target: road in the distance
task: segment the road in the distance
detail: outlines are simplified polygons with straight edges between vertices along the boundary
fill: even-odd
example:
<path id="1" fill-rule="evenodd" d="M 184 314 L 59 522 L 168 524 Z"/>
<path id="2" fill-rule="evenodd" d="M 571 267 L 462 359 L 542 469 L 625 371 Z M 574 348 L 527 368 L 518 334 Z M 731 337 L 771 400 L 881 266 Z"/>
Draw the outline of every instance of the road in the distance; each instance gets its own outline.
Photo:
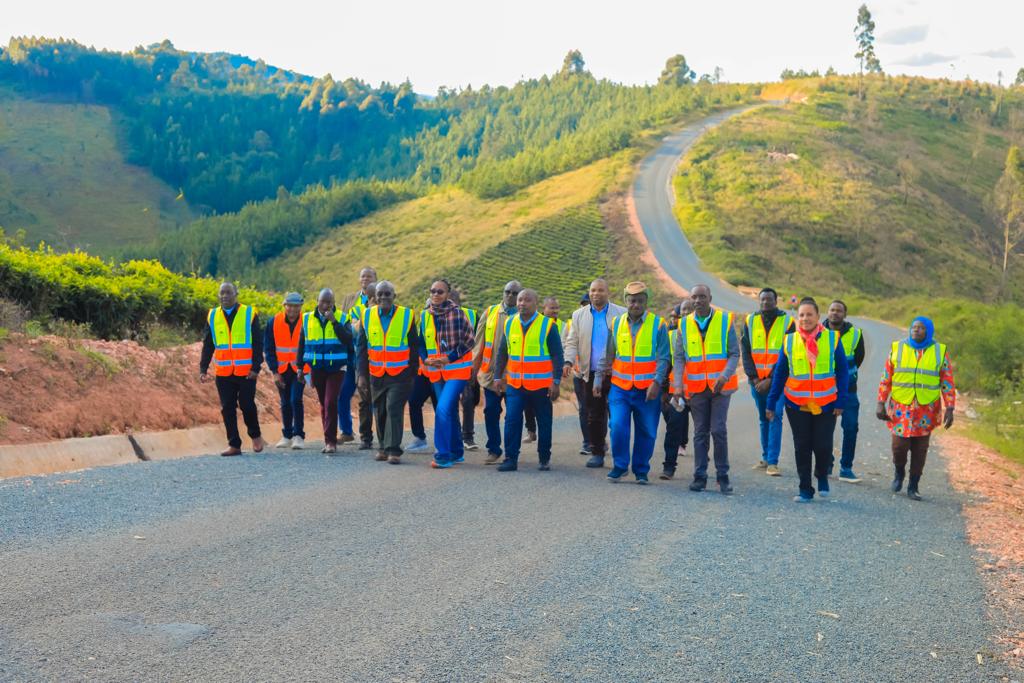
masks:
<path id="1" fill-rule="evenodd" d="M 740 398 L 730 416 L 734 496 L 686 491 L 691 457 L 682 460 L 683 479 L 644 487 L 606 482 L 604 472 L 584 469 L 574 420 L 558 419 L 552 473 L 537 472 L 528 453 L 518 474 L 500 474 L 483 465 L 479 451 L 452 471 L 432 471 L 423 455 L 395 468 L 345 446 L 340 457 L 326 458 L 313 451 L 232 458 L 191 458 L 0 482 L 0 680 L 113 680 L 578 681 L 982 681 L 1002 671 L 990 658 L 982 589 L 965 539 L 959 499 L 946 482 L 939 458 L 929 464 L 922 504 L 889 493 L 886 442 L 868 417 L 857 466 L 867 479 L 856 486 L 835 483 L 833 499 L 802 506 L 790 502 L 796 486 L 787 438 L 783 478 L 769 478 L 750 469 L 759 455 L 751 401 Z"/>

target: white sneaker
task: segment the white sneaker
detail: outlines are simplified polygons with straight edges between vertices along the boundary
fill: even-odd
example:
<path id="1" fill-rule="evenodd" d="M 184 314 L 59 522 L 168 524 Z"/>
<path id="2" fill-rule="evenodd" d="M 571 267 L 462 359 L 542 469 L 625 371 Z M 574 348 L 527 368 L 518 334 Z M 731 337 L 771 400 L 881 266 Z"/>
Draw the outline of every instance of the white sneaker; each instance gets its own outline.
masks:
<path id="1" fill-rule="evenodd" d="M 275 448 L 280 449 L 286 449 L 292 446 L 292 439 L 288 438 L 282 438 L 275 446 Z"/>
<path id="2" fill-rule="evenodd" d="M 423 452 L 428 449 L 428 445 L 426 440 L 417 438 L 405 449 L 408 452 Z"/>
<path id="3" fill-rule="evenodd" d="M 299 436 L 292 438 L 291 449 L 296 450 L 300 450 L 305 448 L 305 445 L 303 437 Z"/>

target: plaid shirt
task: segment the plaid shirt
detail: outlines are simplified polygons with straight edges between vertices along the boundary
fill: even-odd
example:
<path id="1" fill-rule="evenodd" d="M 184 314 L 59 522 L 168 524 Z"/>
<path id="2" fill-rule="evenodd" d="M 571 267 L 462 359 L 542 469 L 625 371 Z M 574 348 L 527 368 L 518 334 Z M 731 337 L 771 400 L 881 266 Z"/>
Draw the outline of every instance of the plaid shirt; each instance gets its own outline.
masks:
<path id="1" fill-rule="evenodd" d="M 449 361 L 454 362 L 471 351 L 475 344 L 474 331 L 465 313 L 450 300 L 446 300 L 440 307 L 430 306 L 429 311 L 434 316 L 437 346 L 446 350 Z M 425 359 L 425 350 L 422 346 L 421 354 Z"/>

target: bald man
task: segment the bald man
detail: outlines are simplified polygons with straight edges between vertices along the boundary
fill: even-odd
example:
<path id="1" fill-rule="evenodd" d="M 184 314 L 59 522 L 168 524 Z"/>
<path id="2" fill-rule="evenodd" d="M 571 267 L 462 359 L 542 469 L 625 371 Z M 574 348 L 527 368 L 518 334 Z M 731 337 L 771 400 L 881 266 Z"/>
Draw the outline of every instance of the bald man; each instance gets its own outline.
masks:
<path id="1" fill-rule="evenodd" d="M 321 409 L 321 416 L 325 443 L 322 452 L 330 456 L 337 452 L 338 438 L 338 425 L 337 412 L 338 398 L 349 362 L 349 351 L 352 347 L 352 334 L 346 314 L 336 308 L 332 289 L 326 288 L 319 292 L 316 311 L 304 313 L 302 332 L 300 336 L 299 353 L 304 365 L 310 365 L 312 384 L 316 390 Z M 299 370 L 299 381 L 303 381 L 303 371 Z"/>

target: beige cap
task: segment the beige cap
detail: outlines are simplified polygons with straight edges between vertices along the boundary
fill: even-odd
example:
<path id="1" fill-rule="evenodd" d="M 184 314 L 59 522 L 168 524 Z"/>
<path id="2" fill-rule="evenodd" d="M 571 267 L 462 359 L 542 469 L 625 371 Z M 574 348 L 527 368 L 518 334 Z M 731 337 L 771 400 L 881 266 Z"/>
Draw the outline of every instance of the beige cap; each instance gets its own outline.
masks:
<path id="1" fill-rule="evenodd" d="M 624 291 L 625 295 L 633 295 L 647 292 L 647 287 L 645 283 L 641 281 L 633 281 L 626 285 Z"/>

